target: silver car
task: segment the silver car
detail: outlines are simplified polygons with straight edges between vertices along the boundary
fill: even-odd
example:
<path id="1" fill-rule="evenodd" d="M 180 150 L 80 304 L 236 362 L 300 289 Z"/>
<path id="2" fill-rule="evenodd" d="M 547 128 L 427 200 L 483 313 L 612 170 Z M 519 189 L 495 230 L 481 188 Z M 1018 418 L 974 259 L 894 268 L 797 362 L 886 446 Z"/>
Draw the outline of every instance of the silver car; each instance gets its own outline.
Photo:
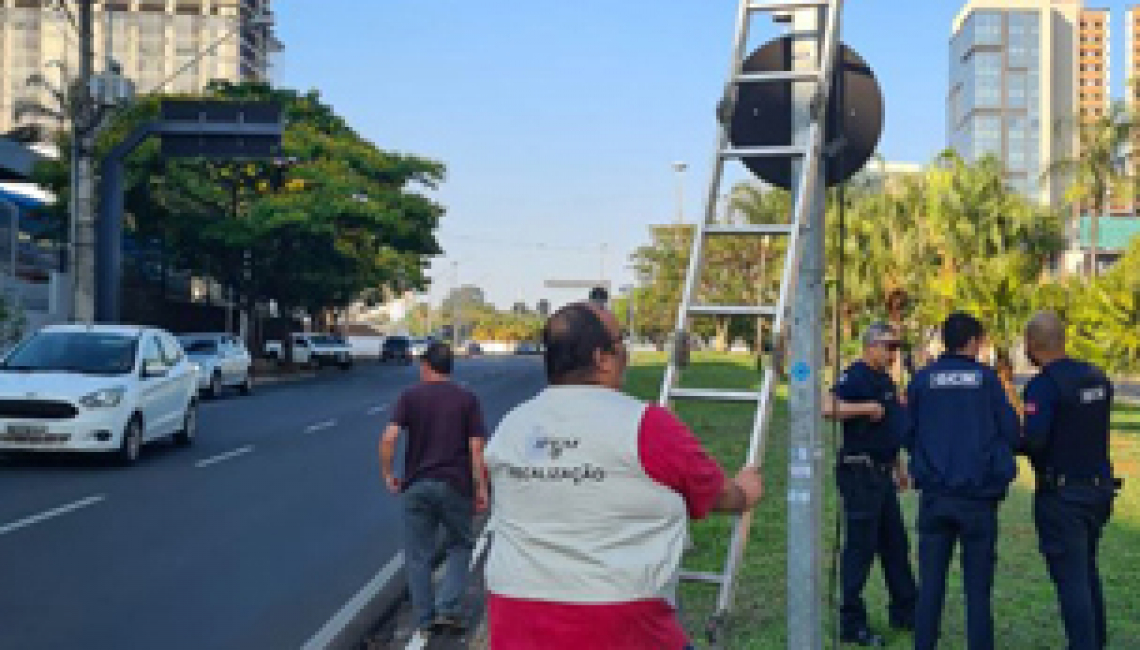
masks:
<path id="1" fill-rule="evenodd" d="M 252 359 L 246 347 L 240 338 L 224 333 L 183 334 L 179 339 L 189 359 L 198 369 L 199 392 L 211 398 L 219 397 L 223 390 L 228 387 L 236 387 L 242 394 L 249 395 L 253 390 Z"/>

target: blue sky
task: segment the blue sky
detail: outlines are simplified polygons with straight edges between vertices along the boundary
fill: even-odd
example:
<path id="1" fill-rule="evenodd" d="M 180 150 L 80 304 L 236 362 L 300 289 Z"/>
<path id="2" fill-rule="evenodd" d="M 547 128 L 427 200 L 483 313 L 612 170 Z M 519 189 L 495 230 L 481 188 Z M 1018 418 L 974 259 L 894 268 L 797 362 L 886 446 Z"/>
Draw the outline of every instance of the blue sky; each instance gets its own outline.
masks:
<path id="1" fill-rule="evenodd" d="M 277 60 L 275 82 L 302 89 L 317 88 L 365 136 L 385 149 L 415 153 L 446 162 L 449 179 L 434 197 L 449 209 L 438 235 L 447 254 L 433 265 L 433 302 L 450 288 L 454 261 L 460 283 L 483 286 L 492 301 L 504 307 L 520 297 L 530 305 L 544 297 L 559 305 L 585 292 L 543 289 L 546 279 L 595 279 L 603 272 L 617 285 L 629 281 L 628 253 L 648 240 L 648 225 L 672 221 L 676 213 L 674 160 L 690 163 L 685 179 L 685 213 L 691 220 L 702 210 L 715 134 L 713 110 L 726 74 L 737 0 L 443 0 L 274 0 L 284 52 Z M 885 96 L 886 126 L 880 149 L 888 160 L 927 162 L 944 146 L 947 46 L 951 20 L 962 4 L 959 0 L 856 0 L 846 2 L 844 38 L 876 71 Z M 1114 87 L 1121 88 L 1124 2 L 1100 3 L 1113 9 Z"/>

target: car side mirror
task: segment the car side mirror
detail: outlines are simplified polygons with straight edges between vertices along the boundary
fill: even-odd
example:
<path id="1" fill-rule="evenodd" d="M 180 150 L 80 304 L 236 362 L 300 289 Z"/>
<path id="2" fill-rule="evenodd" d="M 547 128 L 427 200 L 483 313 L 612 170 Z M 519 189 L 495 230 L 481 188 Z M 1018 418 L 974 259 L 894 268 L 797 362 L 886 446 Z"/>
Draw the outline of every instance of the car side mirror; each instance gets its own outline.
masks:
<path id="1" fill-rule="evenodd" d="M 161 361 L 152 359 L 143 361 L 142 376 L 144 379 L 157 378 L 165 376 L 167 371 L 165 366 Z"/>

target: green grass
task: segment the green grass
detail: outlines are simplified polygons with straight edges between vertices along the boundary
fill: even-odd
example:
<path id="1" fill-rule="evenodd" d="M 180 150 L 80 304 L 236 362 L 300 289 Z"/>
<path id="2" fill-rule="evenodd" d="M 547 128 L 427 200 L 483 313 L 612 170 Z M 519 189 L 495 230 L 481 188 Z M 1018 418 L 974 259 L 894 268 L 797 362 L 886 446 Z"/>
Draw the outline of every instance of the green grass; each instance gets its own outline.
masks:
<path id="1" fill-rule="evenodd" d="M 749 648 L 773 649 L 786 647 L 785 613 L 787 408 L 782 397 L 777 401 L 764 459 L 766 495 L 757 510 L 737 585 L 736 601 L 722 646 L 733 650 Z M 1031 515 L 1032 475 L 1023 463 L 1016 485 L 1002 506 L 998 564 L 994 594 L 996 640 L 1002 647 L 1019 650 L 1064 648 L 1065 642 L 1053 588 L 1038 550 Z M 1140 406 L 1120 405 L 1114 413 L 1113 455 L 1118 474 L 1128 480 L 1101 544 L 1101 569 L 1109 611 L 1110 649 L 1140 648 Z M 682 402 L 677 410 L 729 473 L 735 472 L 745 455 L 754 410 L 748 406 Z M 746 356 L 697 354 L 684 377 L 685 386 L 748 388 L 759 383 L 753 359 Z M 721 571 L 732 519 L 716 515 L 693 525 L 694 550 L 685 557 L 687 569 Z M 683 618 L 695 641 L 704 643 L 703 628 L 716 598 L 715 587 L 689 583 L 682 586 Z M 955 564 L 948 585 L 947 603 L 943 613 L 943 649 L 964 649 L 964 614 L 960 575 Z M 662 355 L 638 355 L 628 374 L 627 388 L 633 394 L 652 401 L 658 396 L 664 359 Z M 889 648 L 911 648 L 911 635 L 888 632 L 885 589 L 877 567 L 865 593 L 872 626 L 888 635 Z M 825 576 L 830 575 L 836 496 L 831 472 L 826 479 L 825 520 Z M 911 536 L 912 561 L 917 569 L 917 542 L 913 529 L 918 496 L 910 491 L 901 497 Z M 830 442 L 832 429 L 829 424 L 825 430 Z"/>

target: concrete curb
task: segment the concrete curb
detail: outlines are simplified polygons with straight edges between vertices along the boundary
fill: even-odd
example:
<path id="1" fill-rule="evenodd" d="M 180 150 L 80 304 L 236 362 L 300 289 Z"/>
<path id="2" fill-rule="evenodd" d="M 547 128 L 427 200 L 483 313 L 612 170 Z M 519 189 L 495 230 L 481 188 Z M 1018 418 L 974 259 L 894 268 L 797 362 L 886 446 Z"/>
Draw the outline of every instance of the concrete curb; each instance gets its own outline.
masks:
<path id="1" fill-rule="evenodd" d="M 403 552 L 399 552 L 374 576 L 307 642 L 302 646 L 302 650 L 356 650 L 379 622 L 387 620 L 394 616 L 406 597 L 406 577 L 404 573 Z"/>

